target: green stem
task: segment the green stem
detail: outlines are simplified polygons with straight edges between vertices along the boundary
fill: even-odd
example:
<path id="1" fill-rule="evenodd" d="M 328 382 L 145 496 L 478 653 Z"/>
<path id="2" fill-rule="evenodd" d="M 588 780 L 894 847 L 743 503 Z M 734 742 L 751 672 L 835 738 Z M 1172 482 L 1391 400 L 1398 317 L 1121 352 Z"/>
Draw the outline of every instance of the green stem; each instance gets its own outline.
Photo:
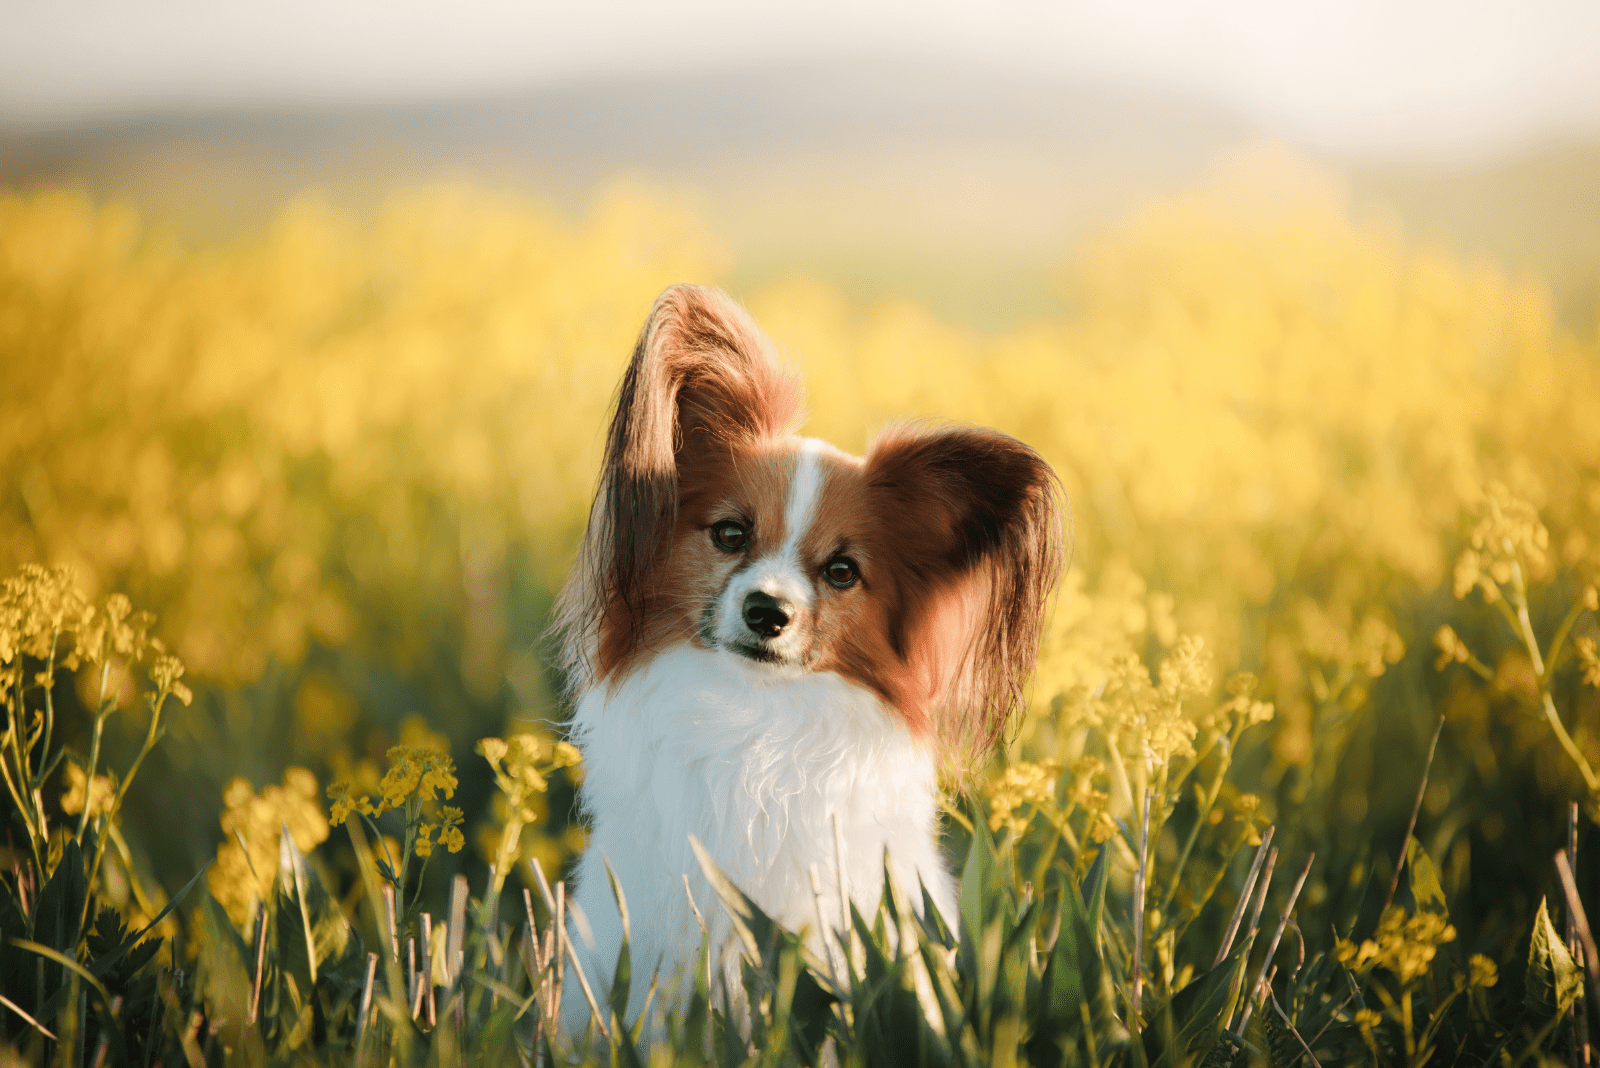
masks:
<path id="1" fill-rule="evenodd" d="M 1566 640 L 1570 633 L 1571 629 L 1585 608 L 1580 600 L 1571 607 L 1561 623 L 1551 644 L 1549 656 L 1547 660 L 1547 670 L 1553 672 L 1558 662 Z"/>
<path id="2" fill-rule="evenodd" d="M 1408 1062 L 1414 1061 L 1416 1049 L 1416 1042 L 1413 1030 L 1413 1014 L 1411 994 L 1408 986 L 1402 993 L 1401 1004 L 1405 1037 L 1406 1050 Z"/>
<path id="3" fill-rule="evenodd" d="M 169 695 L 167 691 L 161 691 L 151 703 L 152 714 L 146 737 L 139 752 L 119 785 L 108 815 L 114 817 L 120 808 L 125 796 L 143 761 L 152 750 L 159 739 L 159 729 L 160 717 L 165 701 Z"/>
<path id="4" fill-rule="evenodd" d="M 75 838 L 81 846 L 89 815 L 93 791 L 93 785 L 104 722 L 110 711 L 106 706 L 105 695 L 110 666 L 109 641 L 107 639 L 102 660 L 102 668 L 97 705 L 97 711 L 94 723 L 89 764 L 86 772 L 85 801 Z"/>
<path id="5" fill-rule="evenodd" d="M 1123 795 L 1123 799 L 1130 813 L 1137 813 L 1137 807 L 1134 801 L 1134 795 L 1127 774 L 1123 758 L 1113 735 L 1108 732 L 1105 736 L 1113 774 L 1113 780 Z"/>
<path id="6" fill-rule="evenodd" d="M 1528 652 L 1539 683 L 1540 695 L 1545 716 L 1560 743 L 1577 766 L 1591 794 L 1600 789 L 1600 781 L 1562 723 L 1550 693 L 1545 661 L 1541 654 L 1531 623 L 1520 565 L 1513 562 L 1513 578 L 1516 606 L 1512 621 Z M 1511 617 L 1509 605 L 1505 613 Z"/>
<path id="7" fill-rule="evenodd" d="M 119 786 L 105 815 L 108 824 L 116 819 L 128 789 L 143 761 L 158 740 L 160 715 L 169 692 L 161 690 L 151 702 L 151 718 L 145 741 Z M 97 842 L 93 862 L 86 872 L 86 878 L 90 887 L 94 885 L 105 851 L 107 835 L 101 834 Z M 93 895 L 86 895 L 80 925 L 80 932 L 86 926 Z M 87 809 L 88 797 L 87 791 L 85 802 Z"/>
<path id="8" fill-rule="evenodd" d="M 12 763 L 15 769 L 15 781 L 12 775 L 12 769 L 4 767 L 4 761 L 0 759 L 0 770 L 4 770 L 7 786 L 27 828 L 36 871 L 42 883 L 49 873 L 45 865 L 45 856 L 41 849 L 43 834 L 41 825 L 36 822 L 29 802 L 33 795 L 29 779 L 30 767 L 27 754 L 31 749 L 31 745 L 24 749 L 22 736 L 25 729 L 26 706 L 25 701 L 26 686 L 19 666 L 18 677 L 14 691 L 7 695 L 7 703 Z"/>
<path id="9" fill-rule="evenodd" d="M 406 910 L 405 892 L 413 849 L 418 833 L 420 818 L 420 802 L 413 797 L 407 800 L 404 808 L 405 818 L 405 839 L 402 848 L 396 886 L 398 904 L 402 911 Z"/>
<path id="10" fill-rule="evenodd" d="M 1182 872 L 1196 842 L 1201 829 L 1206 823 L 1218 797 L 1227 771 L 1231 765 L 1233 743 L 1230 741 L 1222 747 L 1223 754 L 1207 795 L 1181 851 L 1174 869 L 1171 883 L 1163 899 L 1162 908 L 1163 914 L 1169 909 L 1181 883 Z"/>
<path id="11" fill-rule="evenodd" d="M 53 633 L 45 673 L 45 712 L 43 728 L 43 744 L 40 754 L 40 775 L 35 785 L 41 782 L 48 762 L 50 745 L 53 733 L 53 696 L 55 659 L 61 630 L 57 629 Z"/>

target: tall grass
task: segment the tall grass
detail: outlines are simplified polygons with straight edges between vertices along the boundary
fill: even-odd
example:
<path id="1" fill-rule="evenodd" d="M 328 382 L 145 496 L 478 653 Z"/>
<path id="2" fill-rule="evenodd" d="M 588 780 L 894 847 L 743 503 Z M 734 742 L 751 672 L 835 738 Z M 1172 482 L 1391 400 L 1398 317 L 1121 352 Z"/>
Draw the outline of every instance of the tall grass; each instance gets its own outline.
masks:
<path id="1" fill-rule="evenodd" d="M 985 337 L 902 303 L 860 307 L 823 283 L 797 281 L 741 297 L 808 376 L 812 432 L 856 449 L 868 427 L 914 415 L 982 421 L 1026 438 L 1056 464 L 1073 502 L 1077 562 L 1059 590 L 1026 713 L 992 770 L 946 797 L 947 846 L 964 873 L 959 915 L 938 917 L 916 887 L 891 887 L 873 915 L 820 916 L 809 932 L 780 932 L 732 886 L 697 907 L 735 915 L 743 991 L 658 986 L 647 1007 L 613 1002 L 611 976 L 578 975 L 565 943 L 563 865 L 584 842 L 571 805 L 580 770 L 559 739 L 557 687 L 534 644 L 583 522 L 606 404 L 644 308 L 665 283 L 717 277 L 716 250 L 672 205 L 621 192 L 580 223 L 468 188 L 411 193 L 362 219 L 305 201 L 227 247 L 187 250 L 129 212 L 62 191 L 0 197 L 0 561 L 13 571 L 0 616 L 0 693 L 6 705 L 0 1038 L 23 1061 L 102 1063 L 853 1062 L 1169 1064 L 1515 1064 L 1581 1056 L 1590 1030 L 1582 901 L 1594 900 L 1600 549 L 1600 394 L 1595 341 L 1557 323 L 1540 288 L 1356 224 L 1314 193 L 1267 208 L 1221 188 L 1154 205 L 1062 267 L 1060 316 Z M 590 1035 L 559 1034 L 557 998 L 592 1000 Z"/>

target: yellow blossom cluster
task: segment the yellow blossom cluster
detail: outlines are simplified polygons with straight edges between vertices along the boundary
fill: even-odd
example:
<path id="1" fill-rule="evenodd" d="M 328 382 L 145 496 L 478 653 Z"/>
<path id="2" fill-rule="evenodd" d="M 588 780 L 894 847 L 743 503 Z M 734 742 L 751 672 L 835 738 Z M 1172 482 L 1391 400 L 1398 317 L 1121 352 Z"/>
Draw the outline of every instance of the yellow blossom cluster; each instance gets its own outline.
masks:
<path id="1" fill-rule="evenodd" d="M 1439 946 L 1455 940 L 1456 932 L 1446 916 L 1438 912 L 1422 911 L 1410 916 L 1400 905 L 1391 905 L 1382 916 L 1374 936 L 1357 944 L 1350 939 L 1340 939 L 1335 945 L 1334 958 L 1355 972 L 1363 973 L 1375 967 L 1386 969 L 1398 976 L 1403 986 L 1409 985 L 1426 973 L 1435 957 Z M 1484 978 L 1480 967 L 1474 964 L 1473 985 L 1489 985 L 1478 981 Z"/>
<path id="2" fill-rule="evenodd" d="M 1219 826 L 1231 817 L 1238 824 L 1237 837 L 1241 843 L 1252 847 L 1260 845 L 1262 838 L 1261 833 L 1272 821 L 1259 795 L 1241 791 L 1226 782 L 1219 792 L 1218 804 L 1213 807 L 1207 820 L 1212 826 Z"/>
<path id="3" fill-rule="evenodd" d="M 68 762 L 64 772 L 67 788 L 60 800 L 62 811 L 70 815 L 76 815 L 83 812 L 87 803 L 89 818 L 92 820 L 111 811 L 115 793 L 115 785 L 109 776 L 96 774 L 91 785 L 82 767 L 75 762 Z"/>
<path id="4" fill-rule="evenodd" d="M 1518 568 L 1525 567 L 1529 573 L 1520 577 L 1524 581 L 1544 576 L 1549 563 L 1549 533 L 1532 503 L 1512 493 L 1504 483 L 1496 481 L 1488 485 L 1481 508 L 1483 515 L 1471 533 L 1470 546 L 1461 553 L 1454 570 L 1454 590 L 1456 598 L 1462 598 L 1475 588 L 1480 590 L 1486 602 L 1493 603 L 1501 597 L 1501 588 L 1512 581 Z"/>
<path id="5" fill-rule="evenodd" d="M 1474 953 L 1469 958 L 1468 986 L 1474 989 L 1487 989 L 1497 984 L 1498 980 L 1498 968 L 1494 961 L 1485 955 Z"/>
<path id="6" fill-rule="evenodd" d="M 428 746 L 393 746 L 387 752 L 388 768 L 379 783 L 377 801 L 366 795 L 353 795 L 348 783 L 333 783 L 329 788 L 332 823 L 342 824 L 352 812 L 374 817 L 390 810 L 403 808 L 409 803 L 435 801 L 441 793 L 446 798 L 453 796 L 457 783 L 453 761 L 446 751 Z"/>
<path id="7" fill-rule="evenodd" d="M 111 594 L 99 608 L 80 592 L 78 571 L 70 565 L 44 566 L 30 563 L 21 565 L 17 574 L 0 584 L 0 669 L 10 681 L 20 669 L 19 654 L 41 662 L 54 658 L 55 666 L 73 671 L 84 665 L 99 665 L 111 654 L 129 661 L 142 660 L 151 649 L 157 653 L 150 675 L 161 693 L 173 693 L 188 705 L 191 694 L 179 680 L 184 670 L 182 662 L 167 652 L 161 641 L 150 634 L 156 616 L 147 611 L 134 611 L 128 598 L 120 593 Z M 46 679 L 24 680 L 31 684 L 46 685 Z"/>
<path id="8" fill-rule="evenodd" d="M 1104 781 L 1106 771 L 1104 763 L 1101 759 L 1092 755 L 1086 755 L 1075 761 L 1070 767 L 1071 781 L 1066 791 L 1065 801 L 1069 805 L 1092 811 L 1103 808 L 1110 795 L 1096 787 L 1096 783 Z"/>
<path id="9" fill-rule="evenodd" d="M 598 427 L 645 310 L 661 287 L 684 278 L 710 279 L 720 258 L 680 209 L 624 188 L 602 199 L 581 225 L 526 201 L 446 186 L 395 198 L 360 222 L 310 197 L 291 204 L 272 225 L 224 247 L 190 252 L 124 207 L 98 205 L 82 192 L 0 193 L 0 352 L 6 352 L 7 387 L 0 399 L 0 482 L 18 489 L 19 506 L 0 515 L 0 565 L 47 558 L 80 564 L 90 590 L 126 583 L 161 611 L 195 670 L 218 681 L 252 681 L 271 660 L 295 665 L 312 642 L 335 648 L 352 643 L 398 660 L 427 647 L 424 613 L 402 610 L 421 591 L 453 587 L 481 600 L 485 584 L 503 580 L 511 546 L 532 538 L 537 574 L 552 585 L 566 568 L 599 458 Z M 479 683 L 503 678 L 496 605 L 469 614 L 465 666 Z M 439 554 L 441 538 L 461 551 Z"/>
<path id="10" fill-rule="evenodd" d="M 460 828 L 464 818 L 463 810 L 452 806 L 440 806 L 437 824 L 421 823 L 412 848 L 417 856 L 424 858 L 431 856 L 435 843 L 433 839 L 434 832 L 438 833 L 437 844 L 454 853 L 464 848 L 465 838 Z"/>
<path id="11" fill-rule="evenodd" d="M 1577 639 L 1575 643 L 1575 650 L 1579 656 L 1583 671 L 1583 681 L 1590 686 L 1600 687 L 1600 652 L 1597 652 L 1596 639 L 1590 636 L 1585 636 Z"/>
<path id="12" fill-rule="evenodd" d="M 285 772 L 281 786 L 269 784 L 257 794 L 249 780 L 235 777 L 222 792 L 225 809 L 220 821 L 225 836 L 217 851 L 216 863 L 206 872 L 210 891 L 238 926 L 244 927 L 251 921 L 255 903 L 268 896 L 279 868 L 280 837 L 286 828 L 297 849 L 307 852 L 328 838 L 330 828 L 319 803 L 319 791 L 315 776 L 304 768 L 290 768 Z"/>
<path id="13" fill-rule="evenodd" d="M 1239 672 L 1229 676 L 1224 687 L 1229 699 L 1216 705 L 1213 710 L 1198 717 L 1199 729 L 1209 732 L 1224 732 L 1235 726 L 1241 730 L 1271 721 L 1275 713 L 1274 704 L 1256 698 L 1260 680 L 1253 673 Z"/>
<path id="14" fill-rule="evenodd" d="M 582 830 L 575 825 L 558 838 L 541 828 L 549 814 L 545 800 L 549 776 L 559 769 L 577 769 L 582 756 L 575 746 L 547 735 L 523 732 L 506 739 L 483 738 L 476 748 L 490 766 L 500 792 L 493 804 L 494 826 L 483 826 L 479 846 L 491 861 L 493 886 L 496 893 L 513 864 L 519 861 L 538 862 L 550 871 L 558 870 L 563 853 L 582 851 Z M 523 832 L 529 827 L 540 828 L 530 835 Z"/>
<path id="15" fill-rule="evenodd" d="M 547 776 L 555 769 L 578 767 L 581 759 L 579 751 L 568 742 L 532 733 L 511 735 L 509 741 L 496 738 L 484 738 L 478 744 L 478 751 L 491 766 L 498 786 L 514 814 L 523 822 L 532 822 L 538 816 L 527 808 L 535 796 L 544 793 L 548 787 Z"/>
<path id="16" fill-rule="evenodd" d="M 1027 826 L 1032 817 L 1032 809 L 1055 804 L 1055 785 L 1063 769 L 1059 763 L 1052 761 L 1016 761 L 1005 766 L 993 778 L 988 787 L 990 809 L 989 826 L 993 832 L 1005 827 L 1013 834 L 1020 834 Z M 1030 810 L 1020 814 L 1017 810 L 1025 808 Z"/>

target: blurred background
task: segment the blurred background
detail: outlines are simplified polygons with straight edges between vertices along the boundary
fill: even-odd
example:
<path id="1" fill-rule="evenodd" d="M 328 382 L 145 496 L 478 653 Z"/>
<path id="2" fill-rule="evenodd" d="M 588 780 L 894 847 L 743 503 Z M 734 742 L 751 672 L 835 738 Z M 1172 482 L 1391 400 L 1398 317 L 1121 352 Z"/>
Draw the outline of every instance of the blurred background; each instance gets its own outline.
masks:
<path id="1" fill-rule="evenodd" d="M 1600 8 L 1587 0 L 1346 2 L 639 3 L 554 4 L 201 0 L 11 0 L 0 17 L 0 563 L 73 562 L 91 594 L 126 590 L 187 662 L 197 695 L 157 754 L 165 790 L 134 790 L 129 824 L 154 881 L 172 887 L 216 854 L 224 785 L 241 775 L 263 799 L 291 765 L 372 787 L 394 742 L 440 736 L 456 755 L 471 841 L 492 842 L 497 821 L 478 737 L 554 727 L 563 714 L 540 634 L 583 525 L 608 401 L 654 293 L 683 278 L 721 285 L 746 303 L 807 375 L 814 432 L 859 451 L 872 428 L 906 415 L 976 420 L 1023 436 L 1056 463 L 1073 502 L 1079 606 L 1060 618 L 1019 754 L 1073 756 L 1060 694 L 1094 682 L 1085 618 L 1156 663 L 1180 632 L 1203 636 L 1219 672 L 1254 671 L 1278 712 L 1234 777 L 1332 871 L 1388 875 L 1439 710 L 1450 716 L 1419 832 L 1470 918 L 1456 921 L 1472 946 L 1519 936 L 1581 783 L 1533 714 L 1524 653 L 1491 609 L 1452 590 L 1452 568 L 1495 486 L 1535 507 L 1549 528 L 1533 616 L 1545 640 L 1591 582 L 1600 545 L 1600 316 Z M 553 872 L 581 843 L 568 782 L 555 783 L 545 828 L 524 843 Z M 1434 633 L 1449 622 L 1496 673 L 1492 682 L 1435 666 Z M 1591 762 L 1600 756 L 1592 697 L 1572 673 L 1561 706 Z M 483 868 L 472 848 L 431 867 L 430 879 Z M 131 710 L 116 743 L 131 751 L 143 729 Z M 1340 900 L 1318 874 L 1306 901 Z"/>

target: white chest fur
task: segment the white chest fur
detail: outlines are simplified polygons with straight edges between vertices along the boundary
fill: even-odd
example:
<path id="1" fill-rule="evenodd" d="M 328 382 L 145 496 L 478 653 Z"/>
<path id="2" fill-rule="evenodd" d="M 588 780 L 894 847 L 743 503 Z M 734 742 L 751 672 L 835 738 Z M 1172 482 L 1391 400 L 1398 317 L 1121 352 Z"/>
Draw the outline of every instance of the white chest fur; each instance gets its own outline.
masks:
<path id="1" fill-rule="evenodd" d="M 583 807 L 592 820 L 591 842 L 578 867 L 576 901 L 592 928 L 595 946 L 584 955 L 591 980 L 608 987 L 623 934 L 602 858 L 609 861 L 625 894 L 630 914 L 632 971 L 630 1014 L 637 1012 L 658 964 L 664 987 L 694 967 L 701 935 L 684 891 L 684 875 L 719 947 L 729 926 L 693 855 L 688 836 L 696 836 L 722 870 L 763 909 L 791 930 L 812 929 L 812 947 L 818 949 L 816 909 L 809 870 L 815 864 L 823 884 L 823 915 L 836 927 L 839 914 L 833 821 L 837 815 L 844 838 L 847 894 L 869 918 L 880 899 L 885 848 L 897 880 L 916 901 L 924 884 L 942 914 L 954 921 L 954 887 L 936 843 L 936 776 L 933 756 L 872 693 L 833 674 L 814 674 L 750 663 L 732 654 L 681 646 L 660 654 L 615 686 L 593 688 L 578 701 L 571 730 L 584 756 Z M 581 1027 L 588 1015 L 580 997 L 568 997 L 563 1005 L 570 1026 Z"/>

